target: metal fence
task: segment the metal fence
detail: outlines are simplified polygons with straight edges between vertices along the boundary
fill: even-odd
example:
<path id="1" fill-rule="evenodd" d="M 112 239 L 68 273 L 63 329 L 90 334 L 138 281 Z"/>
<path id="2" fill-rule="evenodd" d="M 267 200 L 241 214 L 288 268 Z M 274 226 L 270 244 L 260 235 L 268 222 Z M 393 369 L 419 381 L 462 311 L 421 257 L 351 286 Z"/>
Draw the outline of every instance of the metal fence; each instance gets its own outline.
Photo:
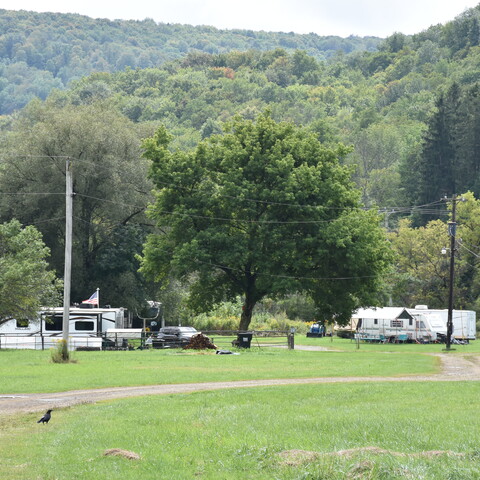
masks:
<path id="1" fill-rule="evenodd" d="M 56 348 L 62 339 L 61 335 L 56 335 L 52 336 L 46 335 L 27 335 L 20 333 L 10 333 L 6 334 L 0 334 L 0 349 L 22 349 L 45 350 L 52 348 Z M 102 338 L 95 336 L 71 336 L 68 340 L 68 346 L 70 350 L 75 350 L 78 348 L 85 348 L 98 350 L 102 349 Z"/>
<path id="2" fill-rule="evenodd" d="M 202 334 L 208 336 L 213 344 L 218 348 L 226 349 L 234 347 L 282 347 L 294 349 L 294 333 L 287 331 L 257 331 L 253 330 L 251 331 L 202 331 Z"/>
<path id="3" fill-rule="evenodd" d="M 200 332 L 207 336 L 217 349 L 244 348 L 279 347 L 294 349 L 294 333 L 287 331 L 244 331 L 232 330 L 226 331 L 213 330 Z M 124 350 L 141 347 L 145 348 L 146 333 L 140 330 L 130 331 L 126 330 L 108 335 L 104 334 L 99 336 L 71 335 L 68 340 L 68 346 L 70 350 L 93 350 L 118 349 Z M 28 335 L 20 333 L 0 333 L 0 349 L 22 349 L 45 350 L 56 347 L 62 339 L 61 335 Z M 186 342 L 166 342 L 165 346 L 172 348 L 182 348 Z"/>

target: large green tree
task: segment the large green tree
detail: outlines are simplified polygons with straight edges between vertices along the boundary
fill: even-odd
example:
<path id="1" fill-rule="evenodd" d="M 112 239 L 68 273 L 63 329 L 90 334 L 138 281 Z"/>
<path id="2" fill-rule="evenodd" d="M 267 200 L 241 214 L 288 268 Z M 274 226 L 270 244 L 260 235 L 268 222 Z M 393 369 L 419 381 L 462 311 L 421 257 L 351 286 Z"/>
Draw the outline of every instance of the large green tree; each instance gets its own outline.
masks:
<path id="1" fill-rule="evenodd" d="M 244 301 L 239 328 L 243 331 L 249 327 L 255 305 L 266 296 L 275 297 L 302 291 L 311 295 L 322 315 L 340 322 L 348 321 L 352 308 L 373 303 L 381 275 L 389 263 L 390 252 L 375 213 L 363 210 L 359 202 L 360 195 L 351 182 L 349 169 L 338 162 L 349 151 L 341 145 L 329 148 L 322 145 L 312 133 L 288 123 L 276 123 L 266 112 L 253 121 L 237 118 L 224 127 L 225 135 L 213 135 L 188 152 L 168 149 L 172 138 L 165 128 L 160 128 L 153 137 L 144 142 L 145 156 L 152 161 L 150 176 L 157 188 L 156 201 L 149 212 L 162 232 L 149 237 L 144 249 L 142 271 L 156 280 L 164 281 L 170 277 L 188 278 L 192 285 L 190 295 L 191 304 L 198 309 L 208 309 L 217 302 L 241 295 Z"/>
<path id="2" fill-rule="evenodd" d="M 23 319 L 30 318 L 36 318 L 38 311 L 42 305 L 55 305 L 59 299 L 59 292 L 56 285 L 54 273 L 49 270 L 47 259 L 49 255 L 49 250 L 43 242 L 40 232 L 33 226 L 23 227 L 16 219 L 6 223 L 0 224 L 0 324 L 11 318 Z"/>
<path id="3" fill-rule="evenodd" d="M 74 220 L 73 235 L 72 301 L 79 302 L 88 297 L 97 287 L 101 289 L 101 302 L 133 308 L 145 300 L 143 278 L 138 272 L 139 265 L 135 259 L 135 254 L 141 251 L 146 232 L 144 212 L 152 188 L 147 179 L 147 162 L 141 157 L 139 132 L 130 121 L 107 104 L 73 105 L 61 105 L 52 99 L 46 102 L 35 102 L 23 111 L 7 136 L 0 172 L 0 189 L 5 194 L 0 197 L 0 220 L 16 218 L 25 224 L 34 224 L 42 232 L 44 241 L 51 251 L 50 264 L 59 276 L 63 275 L 64 263 L 65 190 L 65 158 L 69 157 L 72 162 L 74 190 L 73 209 Z"/>

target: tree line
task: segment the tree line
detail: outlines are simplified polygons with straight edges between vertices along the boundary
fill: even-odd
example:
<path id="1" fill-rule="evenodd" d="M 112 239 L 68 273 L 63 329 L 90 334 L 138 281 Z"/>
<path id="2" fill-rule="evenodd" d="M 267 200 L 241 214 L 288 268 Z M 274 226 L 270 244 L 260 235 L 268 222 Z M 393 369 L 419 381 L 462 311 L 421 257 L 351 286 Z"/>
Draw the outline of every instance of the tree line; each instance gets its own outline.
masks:
<path id="1" fill-rule="evenodd" d="M 23 107 L 34 97 L 44 99 L 53 88 L 65 89 L 70 82 L 95 72 L 113 72 L 131 68 L 152 68 L 182 57 L 193 51 L 215 54 L 235 50 L 272 50 L 278 46 L 290 51 L 301 49 L 319 59 L 329 58 L 338 51 L 374 50 L 381 39 L 373 37 L 354 37 L 344 38 L 311 34 L 303 35 L 290 33 L 243 30 L 222 30 L 207 26 L 193 26 L 177 24 L 157 23 L 151 19 L 137 21 L 94 19 L 77 14 L 39 13 L 24 11 L 13 11 L 0 9 L 0 114 L 10 113 Z"/>
<path id="2" fill-rule="evenodd" d="M 187 207 L 180 204 L 150 217 L 146 214 L 147 206 L 158 201 L 158 194 L 174 186 L 195 167 L 195 150 L 228 137 L 228 127 L 237 117 L 248 123 L 260 120 L 267 110 L 272 123 L 295 125 L 334 155 L 340 167 L 351 173 L 352 187 L 359 195 L 354 207 L 382 214 L 381 223 L 390 233 L 394 256 L 389 270 L 376 277 L 369 303 L 410 305 L 424 302 L 435 308 L 444 306 L 448 265 L 438 252 L 447 243 L 445 222 L 448 218 L 448 204 L 439 200 L 454 193 L 465 194 L 464 232 L 474 231 L 479 184 L 477 159 L 479 49 L 465 25 L 473 25 L 479 9 L 473 9 L 444 26 L 437 26 L 412 37 L 396 34 L 386 40 L 376 52 L 356 52 L 321 61 L 303 51 L 278 48 L 268 51 L 253 50 L 219 53 L 191 52 L 160 67 L 129 69 L 113 73 L 94 73 L 73 82 L 67 90 L 55 90 L 44 100 L 33 100 L 17 114 L 1 118 L 0 201 L 0 223 L 15 218 L 38 229 L 50 251 L 49 266 L 59 277 L 63 271 L 63 167 L 65 155 L 75 161 L 75 221 L 73 298 L 78 301 L 98 286 L 107 293 L 106 302 L 138 309 L 145 298 L 173 295 L 167 284 L 177 290 L 195 292 L 197 278 L 214 281 L 204 276 L 198 262 L 189 275 L 169 261 L 155 266 L 146 277 L 138 271 L 145 258 L 144 246 L 159 238 L 166 242 L 174 230 L 174 216 Z M 457 278 L 457 301 L 465 308 L 477 308 L 477 249 L 480 242 L 473 233 L 460 251 L 462 272 Z M 161 127 L 176 163 L 185 162 L 185 172 L 151 173 L 151 158 L 143 157 L 142 140 L 157 135 Z M 299 277 L 325 278 L 277 266 L 269 275 L 285 277 L 276 293 L 320 296 L 313 283 L 307 288 L 292 280 Z M 183 220 L 192 223 L 202 204 L 197 198 Z M 225 260 L 209 258 L 204 265 L 240 268 Z M 368 301 L 359 290 L 349 299 L 352 305 Z M 259 196 L 250 192 L 249 200 L 270 200 Z M 323 303 L 323 311 L 331 313 L 336 309 Z M 218 239 L 228 236 L 218 225 Z M 301 204 L 293 198 L 278 203 Z M 460 42 L 461 32 L 466 30 L 468 39 Z M 289 235 L 272 234 L 277 240 Z M 289 220 L 297 220 L 292 209 Z M 172 266 L 169 279 L 165 267 Z"/>

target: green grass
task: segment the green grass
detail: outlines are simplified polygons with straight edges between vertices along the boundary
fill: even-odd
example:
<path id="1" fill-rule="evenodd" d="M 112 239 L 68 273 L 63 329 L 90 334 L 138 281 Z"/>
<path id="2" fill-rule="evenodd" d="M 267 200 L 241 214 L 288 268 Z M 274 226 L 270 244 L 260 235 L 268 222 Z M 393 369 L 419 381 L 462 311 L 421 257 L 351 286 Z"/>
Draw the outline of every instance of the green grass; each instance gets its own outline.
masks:
<path id="1" fill-rule="evenodd" d="M 438 359 L 419 353 L 405 352 L 387 353 L 371 352 L 363 349 L 349 352 L 315 352 L 295 350 L 291 351 L 272 348 L 253 348 L 236 355 L 216 355 L 212 352 L 203 353 L 185 352 L 178 350 L 149 350 L 93 352 L 74 352 L 75 364 L 55 364 L 50 362 L 50 351 L 0 350 L 0 393 L 16 393 L 53 392 L 89 388 L 159 384 L 282 378 L 307 378 L 325 376 L 335 377 L 346 376 L 394 376 L 435 373 L 438 368 Z"/>
<path id="2" fill-rule="evenodd" d="M 85 405 L 54 412 L 51 424 L 44 426 L 36 423 L 39 414 L 0 418 L 0 477 L 4 480 L 146 479 L 189 480 L 196 478 L 217 480 L 242 479 L 355 479 L 470 480 L 480 478 L 480 452 L 479 445 L 480 417 L 478 413 L 479 383 L 401 383 L 313 385 L 257 388 L 138 398 Z M 461 457 L 443 455 L 431 458 L 360 453 L 353 457 L 333 456 L 332 451 L 371 446 L 410 455 L 429 450 L 444 450 L 466 455 Z M 279 453 L 295 449 L 320 453 L 313 461 L 299 462 L 285 466 Z M 121 448 L 138 453 L 143 458 L 137 461 L 103 456 L 103 451 L 110 448 Z"/>
<path id="3" fill-rule="evenodd" d="M 360 342 L 358 345 L 355 340 L 345 339 L 337 337 L 308 338 L 304 335 L 295 335 L 295 345 L 310 346 L 319 346 L 331 349 L 345 351 L 353 351 L 357 350 L 367 352 L 400 352 L 405 353 L 409 352 L 414 353 L 442 353 L 445 348 L 445 344 L 426 344 L 404 343 L 376 343 Z M 480 340 L 475 340 L 466 345 L 452 345 L 452 353 L 480 353 Z"/>

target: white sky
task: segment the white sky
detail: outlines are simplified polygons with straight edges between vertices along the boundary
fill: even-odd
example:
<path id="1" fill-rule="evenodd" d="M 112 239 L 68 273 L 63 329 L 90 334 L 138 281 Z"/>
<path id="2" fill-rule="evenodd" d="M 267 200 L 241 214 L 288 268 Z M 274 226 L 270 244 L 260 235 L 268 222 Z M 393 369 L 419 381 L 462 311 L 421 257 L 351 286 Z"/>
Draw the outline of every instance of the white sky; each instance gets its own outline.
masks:
<path id="1" fill-rule="evenodd" d="M 115 0 L 0 0 L 0 8 L 10 10 L 27 10 L 41 12 L 77 13 L 95 18 L 142 20 L 149 17 L 158 22 L 197 25 L 209 25 L 223 29 L 237 28 L 242 29 L 304 33 L 314 32 L 320 35 L 335 35 L 346 37 L 350 35 L 386 37 L 397 31 L 406 34 L 417 33 L 433 25 L 451 20 L 468 8 L 476 6 L 480 0 L 240 0 L 137 0 L 133 1 Z"/>

